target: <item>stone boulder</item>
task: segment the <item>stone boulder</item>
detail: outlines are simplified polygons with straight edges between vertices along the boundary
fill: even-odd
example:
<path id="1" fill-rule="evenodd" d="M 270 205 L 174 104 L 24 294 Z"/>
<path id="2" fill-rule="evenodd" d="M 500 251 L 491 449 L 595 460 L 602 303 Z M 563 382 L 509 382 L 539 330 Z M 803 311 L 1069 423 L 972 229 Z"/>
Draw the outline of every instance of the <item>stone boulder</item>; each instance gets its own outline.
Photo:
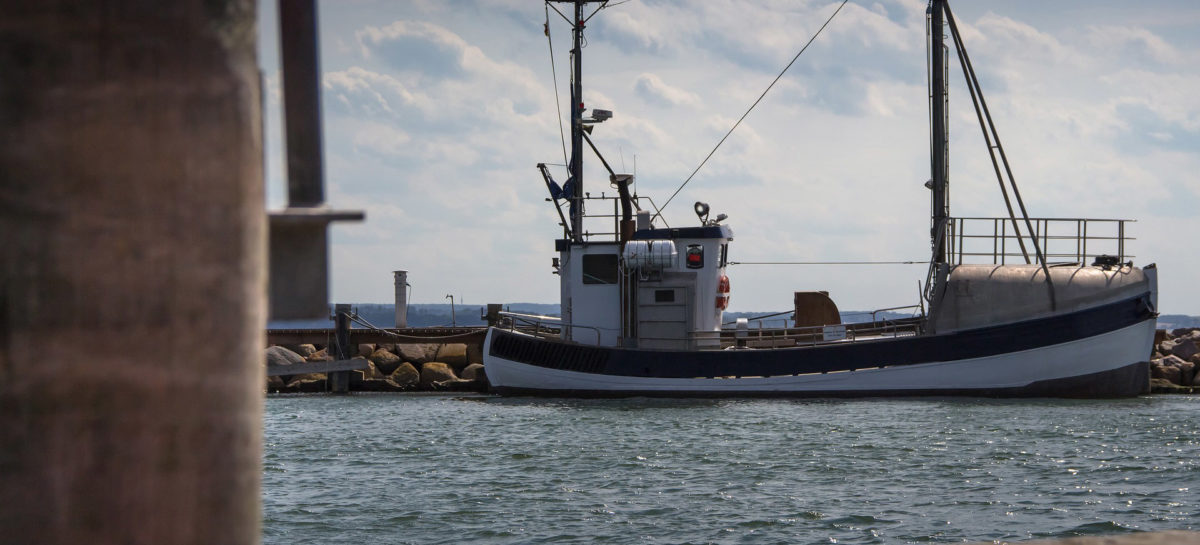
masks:
<path id="1" fill-rule="evenodd" d="M 266 378 L 266 391 L 269 393 L 277 393 L 283 390 L 287 386 L 281 376 L 271 376 Z"/>
<path id="2" fill-rule="evenodd" d="M 324 384 L 327 378 L 327 375 L 323 373 L 308 373 L 292 376 L 287 382 L 287 386 L 293 386 L 309 382 L 316 381 Z M 303 391 L 310 391 L 308 390 L 300 390 Z"/>
<path id="3" fill-rule="evenodd" d="M 1197 354 L 1200 354 L 1200 348 L 1195 339 L 1188 337 L 1182 337 L 1172 341 L 1166 341 L 1161 346 L 1164 353 L 1179 357 L 1181 359 L 1186 360 Z"/>
<path id="4" fill-rule="evenodd" d="M 467 346 L 467 360 L 469 364 L 482 364 L 483 360 L 482 343 L 470 343 L 465 346 Z"/>
<path id="5" fill-rule="evenodd" d="M 472 363 L 463 369 L 460 375 L 461 378 L 473 382 L 483 390 L 486 391 L 489 385 L 484 366 L 482 364 Z"/>
<path id="6" fill-rule="evenodd" d="M 1156 346 L 1160 345 L 1163 341 L 1174 339 L 1167 330 L 1161 329 L 1156 329 L 1153 344 Z"/>
<path id="7" fill-rule="evenodd" d="M 416 387 L 419 383 L 420 377 L 420 373 L 412 363 L 404 362 L 398 366 L 395 370 L 388 378 L 403 389 L 411 389 Z"/>
<path id="8" fill-rule="evenodd" d="M 390 375 L 401 363 L 401 358 L 387 350 L 378 347 L 368 358 L 376 367 L 383 376 Z"/>
<path id="9" fill-rule="evenodd" d="M 1172 383 L 1164 379 L 1156 378 L 1152 378 L 1150 382 L 1151 392 L 1154 393 L 1192 393 L 1194 388 L 1180 386 Z"/>
<path id="10" fill-rule="evenodd" d="M 318 393 L 327 391 L 324 375 L 318 375 L 323 378 L 308 378 L 294 381 L 287 386 L 296 392 L 305 393 Z M 307 377 L 308 375 L 303 375 Z"/>
<path id="11" fill-rule="evenodd" d="M 296 353 L 305 358 L 307 358 L 317 351 L 316 347 L 312 344 L 299 344 L 297 345 L 285 345 L 286 348 Z"/>
<path id="12" fill-rule="evenodd" d="M 1159 360 L 1155 360 L 1151 362 L 1151 379 L 1162 379 L 1181 386 L 1185 385 L 1183 371 L 1184 364 L 1188 363 L 1175 356 L 1167 356 Z"/>
<path id="13" fill-rule="evenodd" d="M 476 382 L 471 380 L 459 379 L 453 379 L 434 383 L 433 389 L 437 391 L 466 392 L 481 392 L 486 391 L 486 387 L 482 387 Z"/>
<path id="14" fill-rule="evenodd" d="M 367 380 L 377 380 L 386 378 L 386 375 L 380 373 L 376 366 L 373 362 L 368 361 L 368 367 L 365 369 L 350 371 L 350 384 L 352 388 L 358 383 Z M 362 358 L 354 358 L 358 360 Z"/>
<path id="15" fill-rule="evenodd" d="M 1173 366 L 1164 365 L 1161 363 L 1151 363 L 1151 380 L 1163 380 L 1173 384 L 1177 384 L 1181 377 L 1179 369 Z"/>
<path id="16" fill-rule="evenodd" d="M 1188 386 L 1193 384 L 1197 368 L 1196 364 L 1190 361 L 1186 361 L 1178 366 L 1181 372 L 1180 385 Z"/>
<path id="17" fill-rule="evenodd" d="M 366 343 L 356 345 L 356 350 L 355 354 L 363 356 L 368 357 L 374 353 L 377 349 L 376 345 L 367 343 Z"/>
<path id="18" fill-rule="evenodd" d="M 435 360 L 438 348 L 437 344 L 398 344 L 396 347 L 396 353 L 403 361 L 407 361 L 417 365 L 423 364 Z"/>
<path id="19" fill-rule="evenodd" d="M 429 362 L 422 365 L 419 378 L 419 385 L 421 389 L 430 390 L 435 388 L 437 383 L 456 380 L 458 378 L 451 367 L 443 362 Z"/>
<path id="20" fill-rule="evenodd" d="M 307 361 L 312 362 L 320 362 L 333 361 L 334 359 L 328 352 L 328 350 L 324 348 L 313 353 L 306 357 Z"/>
<path id="21" fill-rule="evenodd" d="M 286 366 L 304 362 L 305 360 L 302 356 L 282 346 L 271 346 L 266 349 L 265 359 L 267 366 Z M 292 375 L 283 375 L 278 378 L 283 381 L 285 385 L 293 380 L 296 377 Z"/>
<path id="22" fill-rule="evenodd" d="M 288 365 L 305 362 L 304 357 L 282 346 L 272 346 L 266 349 L 266 361 L 268 366 L 283 365 Z"/>
<path id="23" fill-rule="evenodd" d="M 467 349 L 467 345 L 460 343 L 451 343 L 440 345 L 435 360 L 444 363 L 459 371 L 468 364 Z"/>
<path id="24" fill-rule="evenodd" d="M 1176 328 L 1178 329 L 1171 330 L 1170 334 L 1172 338 L 1193 337 L 1200 336 L 1200 328 Z"/>

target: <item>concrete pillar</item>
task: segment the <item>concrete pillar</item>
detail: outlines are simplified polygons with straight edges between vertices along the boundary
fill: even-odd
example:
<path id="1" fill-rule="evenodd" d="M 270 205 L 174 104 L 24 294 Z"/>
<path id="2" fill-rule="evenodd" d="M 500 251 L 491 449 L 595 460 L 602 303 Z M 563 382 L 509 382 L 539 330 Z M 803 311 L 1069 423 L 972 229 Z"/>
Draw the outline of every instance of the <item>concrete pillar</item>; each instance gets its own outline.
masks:
<path id="1" fill-rule="evenodd" d="M 488 327 L 497 327 L 500 323 L 500 313 L 503 309 L 503 304 L 487 304 L 487 311 L 485 316 Z"/>
<path id="2" fill-rule="evenodd" d="M 342 361 L 349 360 L 351 356 L 350 343 L 350 332 L 351 326 L 350 322 L 351 304 L 335 304 L 335 345 L 336 359 Z M 327 373 L 327 382 L 328 390 L 333 393 L 348 393 L 350 371 L 335 371 Z"/>
<path id="3" fill-rule="evenodd" d="M 260 540 L 260 471 L 266 274 L 259 75 L 256 57 L 256 3 L 252 0 L 35 2 L 0 0 L 0 221 L 4 247 L 0 254 L 0 532 L 0 542 L 30 544 L 253 544 Z"/>
<path id="4" fill-rule="evenodd" d="M 395 328 L 407 328 L 407 271 L 403 270 L 398 270 L 394 272 L 395 323 Z"/>

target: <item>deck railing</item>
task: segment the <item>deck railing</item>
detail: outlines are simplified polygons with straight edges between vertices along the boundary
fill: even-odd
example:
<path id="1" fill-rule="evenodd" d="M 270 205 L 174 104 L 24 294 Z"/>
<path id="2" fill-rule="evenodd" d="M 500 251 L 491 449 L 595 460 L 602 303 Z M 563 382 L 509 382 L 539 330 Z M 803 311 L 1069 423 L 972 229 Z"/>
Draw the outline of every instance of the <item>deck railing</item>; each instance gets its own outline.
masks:
<path id="1" fill-rule="evenodd" d="M 886 320 L 863 323 L 847 323 L 819 326 L 768 328 L 759 323 L 759 327 L 741 331 L 727 327 L 717 331 L 692 331 L 686 338 L 640 337 L 644 340 L 694 342 L 701 349 L 722 349 L 734 347 L 758 348 L 804 346 L 851 342 L 890 337 L 915 336 L 921 333 L 925 321 L 920 317 Z M 573 341 L 578 343 L 599 346 L 602 328 L 565 323 L 556 317 L 500 312 L 503 322 L 499 327 L 545 338 L 560 339 L 562 330 L 584 329 L 595 332 L 595 343 Z"/>
<path id="2" fill-rule="evenodd" d="M 895 320 L 886 320 L 863 323 L 850 323 L 792 328 L 775 328 L 759 327 L 741 331 L 727 328 L 721 330 L 722 347 L 741 346 L 753 348 L 803 346 L 813 346 L 826 344 L 852 342 L 887 337 L 915 336 L 921 333 L 924 322 L 922 316 Z"/>
<path id="3" fill-rule="evenodd" d="M 597 213 L 584 213 L 584 219 L 601 219 L 603 224 L 611 224 L 611 231 L 589 231 L 585 229 L 582 235 L 583 239 L 589 241 L 599 241 L 618 240 L 620 232 L 620 221 L 621 217 L 620 200 L 618 196 L 602 193 L 598 196 L 588 194 L 584 199 L 585 203 L 594 203 L 598 205 L 586 210 L 593 210 L 611 207 L 611 213 L 604 211 Z M 633 202 L 636 210 L 646 209 L 656 213 L 660 210 L 649 196 L 633 196 Z M 670 228 L 664 217 L 660 216 L 658 220 L 666 227 Z M 566 206 L 566 200 L 561 203 L 555 203 L 556 206 Z M 642 207 L 645 203 L 649 203 L 649 208 Z"/>
<path id="4" fill-rule="evenodd" d="M 1136 221 L 1122 219 L 1044 218 L 1029 218 L 1034 230 L 1032 234 L 1038 240 L 1047 264 L 1066 263 L 1088 264 L 1090 258 L 1100 255 L 1116 256 L 1119 262 L 1123 262 L 1135 256 L 1127 254 L 1126 242 L 1136 239 L 1127 236 L 1126 224 Z M 1030 263 L 1036 263 L 1036 256 L 1025 222 L 1018 220 L 1015 227 L 1011 218 L 964 217 L 949 219 L 947 257 L 950 264 L 976 263 L 1009 264 L 1024 263 L 1026 254 Z M 1026 252 L 1022 254 L 1022 242 Z"/>

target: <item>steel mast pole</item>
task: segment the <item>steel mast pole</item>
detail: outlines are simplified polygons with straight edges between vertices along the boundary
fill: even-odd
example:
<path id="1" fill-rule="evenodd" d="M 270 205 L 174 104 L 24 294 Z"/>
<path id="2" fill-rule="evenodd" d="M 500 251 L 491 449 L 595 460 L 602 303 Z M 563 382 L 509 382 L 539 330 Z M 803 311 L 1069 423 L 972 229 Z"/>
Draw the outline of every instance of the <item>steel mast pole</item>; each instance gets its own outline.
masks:
<path id="1" fill-rule="evenodd" d="M 931 127 L 932 133 L 931 152 L 932 228 L 931 233 L 934 262 L 947 262 L 946 245 L 946 231 L 949 215 L 947 194 L 948 186 L 947 160 L 948 154 L 946 105 L 947 101 L 944 36 L 943 28 L 945 0 L 930 0 L 931 64 Z"/>
<path id="2" fill-rule="evenodd" d="M 582 74 L 581 45 L 584 26 L 583 9 L 586 0 L 574 2 L 573 21 L 572 77 L 571 94 L 571 131 L 572 137 L 570 166 L 573 190 L 571 197 L 571 228 L 574 242 L 583 242 L 584 199 L 582 154 L 583 138 L 583 126 L 582 121 L 584 106 L 582 98 Z"/>

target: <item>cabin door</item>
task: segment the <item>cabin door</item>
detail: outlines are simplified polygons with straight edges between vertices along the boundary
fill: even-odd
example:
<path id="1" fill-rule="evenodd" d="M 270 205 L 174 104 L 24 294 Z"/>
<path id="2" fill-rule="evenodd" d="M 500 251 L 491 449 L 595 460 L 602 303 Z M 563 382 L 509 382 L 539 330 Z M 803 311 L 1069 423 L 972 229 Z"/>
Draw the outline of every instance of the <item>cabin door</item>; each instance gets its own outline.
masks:
<path id="1" fill-rule="evenodd" d="M 692 344 L 689 333 L 692 329 L 692 298 L 690 286 L 671 286 L 661 285 L 647 286 L 643 283 L 638 289 L 637 321 L 638 325 L 638 347 L 645 349 L 674 350 L 690 350 Z"/>

